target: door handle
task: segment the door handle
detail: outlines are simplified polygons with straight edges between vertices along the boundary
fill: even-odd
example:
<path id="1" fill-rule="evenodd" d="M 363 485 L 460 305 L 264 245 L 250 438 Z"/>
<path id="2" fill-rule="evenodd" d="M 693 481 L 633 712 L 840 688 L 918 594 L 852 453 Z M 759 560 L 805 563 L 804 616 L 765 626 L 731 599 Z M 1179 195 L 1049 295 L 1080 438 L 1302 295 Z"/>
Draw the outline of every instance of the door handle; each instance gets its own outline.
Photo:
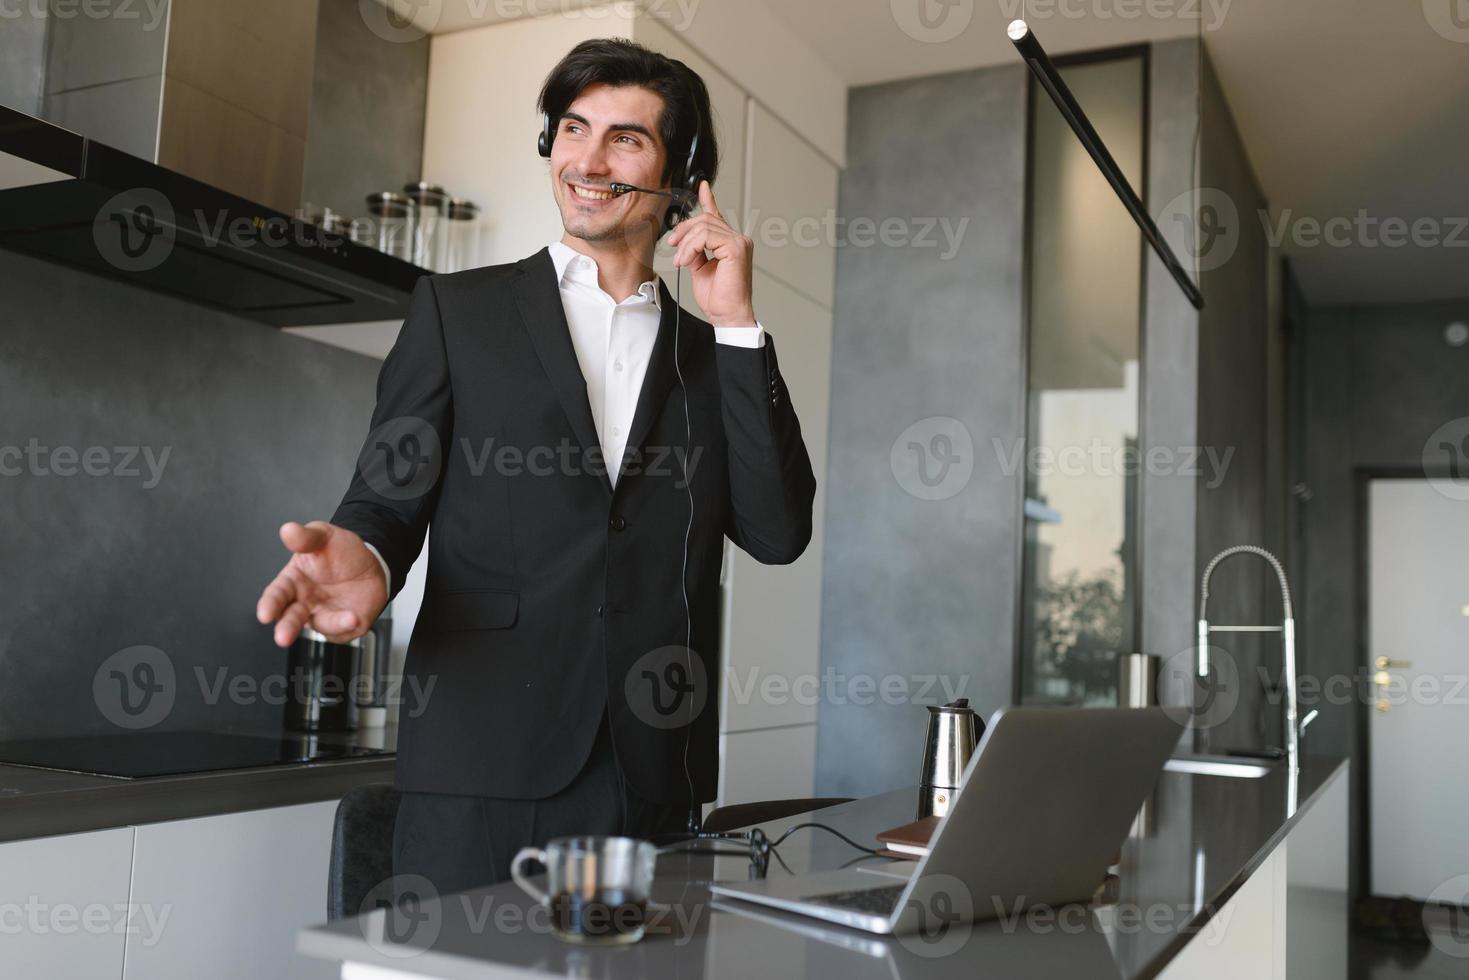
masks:
<path id="1" fill-rule="evenodd" d="M 1406 669 L 1412 667 L 1412 661 L 1391 659 L 1385 656 L 1380 656 L 1375 659 L 1375 666 L 1378 670 L 1395 669 Z"/>

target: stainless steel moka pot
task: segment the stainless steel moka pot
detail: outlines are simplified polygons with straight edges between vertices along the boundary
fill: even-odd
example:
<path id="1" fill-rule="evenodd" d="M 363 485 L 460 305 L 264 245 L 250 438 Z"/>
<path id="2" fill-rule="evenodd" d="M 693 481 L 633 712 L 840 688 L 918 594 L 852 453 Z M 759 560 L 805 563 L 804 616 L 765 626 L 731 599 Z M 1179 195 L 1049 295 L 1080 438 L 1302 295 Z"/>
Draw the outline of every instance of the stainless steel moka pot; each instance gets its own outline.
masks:
<path id="1" fill-rule="evenodd" d="M 981 718 L 969 707 L 967 698 L 961 698 L 941 706 L 927 706 L 929 719 L 922 764 L 917 818 L 946 814 L 985 727 Z"/>

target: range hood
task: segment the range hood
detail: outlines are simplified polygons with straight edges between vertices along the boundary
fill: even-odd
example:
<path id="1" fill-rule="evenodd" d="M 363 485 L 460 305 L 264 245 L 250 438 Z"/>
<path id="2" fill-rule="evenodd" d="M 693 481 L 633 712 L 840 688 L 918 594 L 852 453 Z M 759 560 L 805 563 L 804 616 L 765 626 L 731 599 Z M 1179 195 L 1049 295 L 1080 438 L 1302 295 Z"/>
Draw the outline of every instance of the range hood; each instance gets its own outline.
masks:
<path id="1" fill-rule="evenodd" d="M 414 283 L 429 271 L 365 246 L 27 114 L 0 105 L 0 248 L 12 249 L 278 327 L 402 319 Z"/>

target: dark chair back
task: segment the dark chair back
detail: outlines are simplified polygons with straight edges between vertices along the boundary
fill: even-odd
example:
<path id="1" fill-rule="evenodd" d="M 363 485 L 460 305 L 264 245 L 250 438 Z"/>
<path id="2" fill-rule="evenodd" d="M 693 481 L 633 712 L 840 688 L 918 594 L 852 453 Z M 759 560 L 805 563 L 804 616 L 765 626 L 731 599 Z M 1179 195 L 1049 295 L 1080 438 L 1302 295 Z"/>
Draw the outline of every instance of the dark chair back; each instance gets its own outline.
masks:
<path id="1" fill-rule="evenodd" d="M 336 811 L 330 854 L 327 908 L 328 918 L 333 920 L 359 913 L 370 892 L 392 876 L 392 845 L 400 794 L 390 783 L 359 786 L 347 792 L 340 801 Z"/>
<path id="2" fill-rule="evenodd" d="M 750 826 L 849 802 L 852 798 L 804 798 L 766 801 L 742 804 L 734 804 L 716 808 L 706 815 L 702 825 L 704 830 L 712 832 L 722 832 L 741 827 Z"/>

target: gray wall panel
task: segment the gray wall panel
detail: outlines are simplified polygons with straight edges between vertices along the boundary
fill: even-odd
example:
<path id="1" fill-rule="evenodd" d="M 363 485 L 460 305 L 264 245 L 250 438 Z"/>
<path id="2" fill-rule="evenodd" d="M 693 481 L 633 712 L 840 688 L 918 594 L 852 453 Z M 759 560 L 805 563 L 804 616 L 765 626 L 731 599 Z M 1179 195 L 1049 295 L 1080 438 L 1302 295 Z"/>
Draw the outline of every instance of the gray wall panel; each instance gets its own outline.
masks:
<path id="1" fill-rule="evenodd" d="M 1267 496 L 1281 488 L 1265 486 L 1270 441 L 1267 435 L 1267 338 L 1269 334 L 1266 271 L 1270 256 L 1262 225 L 1255 217 L 1267 207 L 1215 74 L 1206 58 L 1200 158 L 1201 187 L 1227 195 L 1237 214 L 1235 234 L 1219 243 L 1230 250 L 1225 261 L 1212 254 L 1200 278 L 1206 304 L 1199 321 L 1198 424 L 1200 445 L 1229 462 L 1221 480 L 1198 480 L 1197 548 L 1194 588 L 1205 564 L 1223 548 L 1243 544 L 1259 545 L 1281 555 L 1283 542 L 1266 540 Z M 1282 676 L 1282 646 L 1279 637 L 1259 634 L 1217 634 L 1210 642 L 1231 656 L 1239 673 L 1239 701 L 1234 710 L 1207 733 L 1213 749 L 1282 746 L 1282 701 L 1267 698 L 1266 684 L 1279 684 Z M 1275 576 L 1264 561 L 1241 555 L 1221 566 L 1212 580 L 1208 619 L 1219 624 L 1279 624 L 1283 615 Z"/>
<path id="2" fill-rule="evenodd" d="M 40 115 L 44 89 L 46 65 L 46 39 L 49 20 L 44 14 L 44 7 L 39 17 L 33 5 L 25 5 L 21 16 L 6 20 L 0 34 L 0 104 L 33 115 Z"/>
<path id="3" fill-rule="evenodd" d="M 898 676 L 917 694 L 922 675 L 940 675 L 986 713 L 1011 701 L 1020 474 L 1004 472 L 991 439 L 1010 447 L 1024 435 L 1021 319 L 1025 104 L 1025 70 L 1015 65 L 854 89 L 849 100 L 848 167 L 841 176 L 839 214 L 844 220 L 933 217 L 968 221 L 960 246 L 947 262 L 939 248 L 845 246 L 838 249 L 821 666 L 840 675 Z M 927 711 L 913 702 L 891 704 L 880 698 L 873 704 L 821 702 L 818 731 L 818 793 L 859 796 L 916 781 Z M 971 434 L 973 474 L 960 492 L 946 500 L 920 500 L 901 487 L 889 463 L 895 440 L 912 424 L 935 415 L 959 419 Z M 942 704 L 943 691 L 936 687 L 922 701 Z"/>
<path id="4" fill-rule="evenodd" d="M 6 297 L 6 327 L 0 334 L 0 464 L 0 570 L 0 738 L 116 731 L 93 696 L 94 676 L 110 655 L 133 645 L 163 650 L 175 670 L 174 707 L 158 727 L 219 727 L 232 723 L 278 724 L 283 709 L 258 697 L 206 703 L 220 675 L 252 685 L 284 673 L 285 658 L 253 616 L 256 597 L 287 558 L 276 531 L 285 519 L 326 519 L 344 491 L 370 415 L 379 361 L 13 253 L 0 253 L 0 289 Z M 131 462 L 139 476 L 127 476 L 125 448 L 146 446 L 163 465 L 155 486 L 145 456 Z M 54 451 L 93 452 L 93 476 Z"/>
<path id="5" fill-rule="evenodd" d="M 1166 659 L 1187 654 L 1194 641 L 1196 610 L 1195 522 L 1198 478 L 1184 471 L 1145 472 L 1142 477 L 1141 562 L 1141 650 Z M 1143 374 L 1140 439 L 1147 445 L 1183 447 L 1197 446 L 1198 315 L 1151 248 L 1147 254 L 1143 342 Z M 1150 54 L 1150 98 L 1147 201 L 1151 215 L 1161 215 L 1168 204 L 1196 186 L 1195 161 L 1197 47 L 1190 39 L 1154 45 Z M 1159 229 L 1187 267 L 1193 266 L 1189 238 L 1182 223 L 1165 221 Z"/>

